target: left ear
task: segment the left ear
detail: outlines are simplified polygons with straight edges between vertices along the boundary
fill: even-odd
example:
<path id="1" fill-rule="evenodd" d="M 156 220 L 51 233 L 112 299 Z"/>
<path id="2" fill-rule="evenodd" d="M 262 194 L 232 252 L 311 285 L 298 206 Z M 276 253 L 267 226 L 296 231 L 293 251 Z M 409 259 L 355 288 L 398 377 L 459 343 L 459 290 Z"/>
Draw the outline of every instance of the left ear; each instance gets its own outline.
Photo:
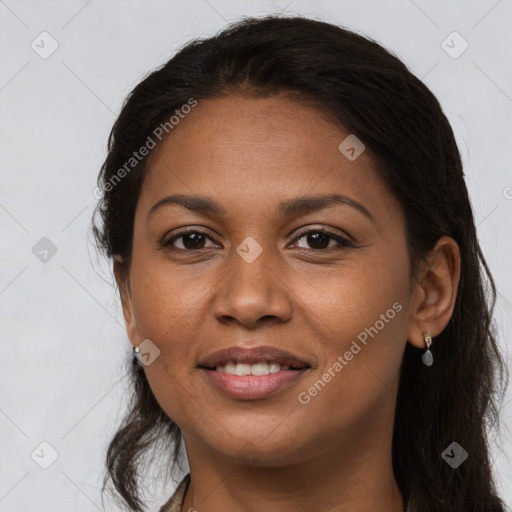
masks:
<path id="1" fill-rule="evenodd" d="M 427 332 L 434 338 L 442 332 L 448 323 L 452 315 L 456 299 L 460 275 L 460 253 L 458 245 L 451 237 L 443 236 L 429 254 L 412 292 L 411 309 L 411 318 L 407 340 L 417 348 L 425 348 L 424 337 Z"/>

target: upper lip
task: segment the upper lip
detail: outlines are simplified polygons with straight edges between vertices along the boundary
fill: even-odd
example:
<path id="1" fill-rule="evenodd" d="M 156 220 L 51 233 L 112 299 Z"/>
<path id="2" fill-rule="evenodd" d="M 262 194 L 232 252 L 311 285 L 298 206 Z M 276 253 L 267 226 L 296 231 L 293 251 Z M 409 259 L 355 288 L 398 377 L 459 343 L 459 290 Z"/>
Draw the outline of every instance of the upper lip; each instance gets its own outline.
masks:
<path id="1" fill-rule="evenodd" d="M 270 346 L 260 346 L 251 348 L 240 346 L 233 346 L 226 349 L 222 349 L 212 353 L 207 356 L 200 361 L 199 366 L 210 368 L 214 368 L 217 366 L 222 366 L 230 362 L 252 364 L 266 362 L 277 363 L 282 366 L 287 365 L 293 368 L 304 368 L 312 366 L 306 359 L 295 355 L 290 352 Z"/>

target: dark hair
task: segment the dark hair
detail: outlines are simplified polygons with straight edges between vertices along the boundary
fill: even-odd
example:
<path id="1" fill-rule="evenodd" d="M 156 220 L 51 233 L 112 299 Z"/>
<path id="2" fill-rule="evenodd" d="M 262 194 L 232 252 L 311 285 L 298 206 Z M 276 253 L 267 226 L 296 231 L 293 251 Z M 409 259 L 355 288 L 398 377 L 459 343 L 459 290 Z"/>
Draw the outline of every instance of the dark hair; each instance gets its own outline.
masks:
<path id="1" fill-rule="evenodd" d="M 406 504 L 416 512 L 495 512 L 505 510 L 494 483 L 490 461 L 486 427 L 497 427 L 501 403 L 497 377 L 505 392 L 509 376 L 495 338 L 492 316 L 496 298 L 495 284 L 480 248 L 460 157 L 452 129 L 439 104 L 428 88 L 394 55 L 373 40 L 334 25 L 300 17 L 269 16 L 264 18 L 246 18 L 233 24 L 214 37 L 191 41 L 166 63 L 139 83 L 128 97 L 110 135 L 107 156 L 98 178 L 98 185 L 104 192 L 93 217 L 93 231 L 99 247 L 109 257 L 120 254 L 129 270 L 135 210 L 144 178 L 146 157 L 113 186 L 113 178 L 139 148 L 155 135 L 155 130 L 187 102 L 233 94 L 261 97 L 282 94 L 314 106 L 361 140 L 375 157 L 376 170 L 406 214 L 406 230 L 412 277 L 441 236 L 451 236 L 458 244 L 461 256 L 461 272 L 454 312 L 447 326 L 431 345 L 435 363 L 430 369 L 421 364 L 420 351 L 407 342 L 402 363 L 395 418 L 392 451 L 394 473 Z M 132 365 L 133 395 L 129 412 L 108 447 L 104 487 L 109 480 L 131 510 L 141 512 L 144 508 L 138 492 L 141 473 L 138 462 L 156 442 L 174 448 L 168 470 L 180 462 L 181 429 L 160 409 L 142 369 Z M 470 454 L 467 460 L 455 470 L 442 459 L 441 452 L 455 440 Z M 99 213 L 101 226 L 94 220 Z"/>

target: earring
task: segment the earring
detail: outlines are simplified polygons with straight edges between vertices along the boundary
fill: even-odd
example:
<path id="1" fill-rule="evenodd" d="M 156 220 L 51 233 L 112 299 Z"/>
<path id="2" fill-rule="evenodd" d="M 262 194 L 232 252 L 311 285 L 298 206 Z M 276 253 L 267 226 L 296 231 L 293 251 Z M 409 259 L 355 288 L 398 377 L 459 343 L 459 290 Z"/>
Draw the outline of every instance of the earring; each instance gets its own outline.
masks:
<path id="1" fill-rule="evenodd" d="M 433 357 L 430 348 L 432 342 L 432 338 L 430 334 L 426 334 L 424 338 L 424 339 L 427 349 L 423 354 L 422 357 L 422 362 L 427 366 L 432 366 L 433 362 Z"/>
<path id="2" fill-rule="evenodd" d="M 133 353 L 134 357 L 133 360 L 133 364 L 137 367 L 142 367 L 141 357 L 140 354 L 140 350 L 139 346 L 133 346 Z"/>

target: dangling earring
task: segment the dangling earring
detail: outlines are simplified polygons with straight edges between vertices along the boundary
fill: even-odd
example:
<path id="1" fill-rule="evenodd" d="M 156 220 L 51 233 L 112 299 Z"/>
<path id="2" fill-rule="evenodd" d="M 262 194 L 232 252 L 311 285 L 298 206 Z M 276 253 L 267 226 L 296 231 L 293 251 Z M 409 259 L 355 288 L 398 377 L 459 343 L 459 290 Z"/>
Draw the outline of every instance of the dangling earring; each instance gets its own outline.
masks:
<path id="1" fill-rule="evenodd" d="M 426 334 L 424 338 L 424 339 L 427 349 L 423 354 L 422 357 L 422 362 L 427 366 L 432 366 L 433 362 L 433 357 L 430 348 L 432 342 L 432 338 L 430 334 Z"/>

